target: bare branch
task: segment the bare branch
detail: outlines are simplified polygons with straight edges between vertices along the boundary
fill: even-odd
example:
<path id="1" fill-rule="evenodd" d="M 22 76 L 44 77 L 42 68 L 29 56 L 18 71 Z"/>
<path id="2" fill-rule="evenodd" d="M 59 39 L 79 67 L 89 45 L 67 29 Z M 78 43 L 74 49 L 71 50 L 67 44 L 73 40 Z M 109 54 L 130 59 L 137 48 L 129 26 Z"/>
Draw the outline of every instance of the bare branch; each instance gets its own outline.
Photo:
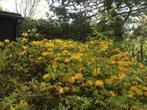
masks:
<path id="1" fill-rule="evenodd" d="M 38 7 L 41 0 L 15 0 L 15 8 L 16 12 L 21 14 L 25 17 L 32 18 L 34 17 Z"/>

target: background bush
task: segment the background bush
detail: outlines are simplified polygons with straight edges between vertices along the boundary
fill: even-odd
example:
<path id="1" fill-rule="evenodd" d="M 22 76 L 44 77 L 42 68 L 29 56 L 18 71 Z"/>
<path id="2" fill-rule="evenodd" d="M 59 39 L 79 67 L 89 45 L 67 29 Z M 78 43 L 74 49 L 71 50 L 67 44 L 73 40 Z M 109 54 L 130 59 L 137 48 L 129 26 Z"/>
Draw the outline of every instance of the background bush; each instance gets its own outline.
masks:
<path id="1" fill-rule="evenodd" d="M 49 39 L 53 39 L 60 38 L 58 37 L 63 35 L 60 25 L 54 21 L 50 21 L 42 19 L 37 20 L 29 19 L 25 19 L 23 20 L 22 21 L 19 26 L 18 29 L 19 36 L 22 36 L 22 33 L 27 32 L 25 33 L 30 33 L 32 29 L 35 29 L 36 31 L 39 35 L 39 38 L 38 36 L 34 36 L 33 32 L 32 35 L 29 35 L 34 38 L 31 38 L 35 40 L 38 39 L 42 39 L 44 38 Z"/>
<path id="2" fill-rule="evenodd" d="M 34 40 L 39 39 L 45 38 L 48 39 L 58 39 L 56 38 L 65 39 L 70 39 L 82 41 L 85 41 L 90 34 L 91 30 L 91 27 L 86 24 L 81 24 L 83 25 L 76 23 L 78 24 L 62 24 L 58 22 L 57 22 L 54 20 L 47 20 L 41 19 L 37 20 L 29 19 L 26 19 L 22 20 L 18 28 L 18 31 L 19 35 L 17 36 L 23 36 L 21 35 L 24 31 L 25 32 L 29 33 L 32 29 L 36 29 L 38 34 L 39 34 L 40 37 L 38 39 L 38 36 L 30 35 L 32 36 Z M 29 29 L 29 32 L 28 31 Z"/>

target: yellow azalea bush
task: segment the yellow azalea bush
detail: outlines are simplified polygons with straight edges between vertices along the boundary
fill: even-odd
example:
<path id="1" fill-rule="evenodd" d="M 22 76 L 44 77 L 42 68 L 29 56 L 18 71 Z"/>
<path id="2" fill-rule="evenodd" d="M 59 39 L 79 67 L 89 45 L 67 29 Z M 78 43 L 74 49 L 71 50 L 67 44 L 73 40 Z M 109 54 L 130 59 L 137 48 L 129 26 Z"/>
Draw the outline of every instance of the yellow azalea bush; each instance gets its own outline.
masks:
<path id="1" fill-rule="evenodd" d="M 40 33 L 38 32 L 37 28 L 34 28 L 30 29 L 24 30 L 20 36 L 24 37 L 25 38 L 29 38 L 29 40 L 39 40 L 44 38 L 44 36 Z"/>
<path id="2" fill-rule="evenodd" d="M 99 110 L 131 110 L 129 109 L 136 110 L 146 110 L 147 108 L 146 101 L 147 103 L 147 66 L 136 62 L 134 58 L 130 57 L 129 52 L 123 51 L 119 48 L 115 46 L 112 40 L 107 40 L 103 41 L 99 40 L 90 40 L 87 42 L 83 43 L 70 40 L 62 40 L 58 39 L 52 40 L 29 41 L 26 37 L 26 33 L 23 33 L 24 38 L 18 39 L 18 42 L 7 42 L 9 41 L 0 42 L 0 62 L 0 86 L 0 104 L 1 110 Z M 28 32 L 32 32 L 29 29 Z"/>

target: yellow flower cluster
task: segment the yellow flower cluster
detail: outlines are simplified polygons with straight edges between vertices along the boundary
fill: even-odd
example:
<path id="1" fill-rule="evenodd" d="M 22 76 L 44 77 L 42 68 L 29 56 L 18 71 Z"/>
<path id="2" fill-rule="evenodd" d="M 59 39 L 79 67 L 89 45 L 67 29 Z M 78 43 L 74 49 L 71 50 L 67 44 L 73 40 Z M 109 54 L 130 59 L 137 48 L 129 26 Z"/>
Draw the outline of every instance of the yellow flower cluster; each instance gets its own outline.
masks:
<path id="1" fill-rule="evenodd" d="M 49 48 L 53 48 L 54 46 L 54 42 L 49 41 L 45 40 L 41 40 L 43 41 L 32 41 L 31 45 L 32 44 L 36 46 Z"/>
<path id="2" fill-rule="evenodd" d="M 37 29 L 33 28 L 34 29 L 29 29 L 23 32 L 22 32 L 21 36 L 24 37 L 30 37 L 34 35 L 38 34 L 37 31 Z"/>
<path id="3" fill-rule="evenodd" d="M 4 42 L 6 43 L 10 43 L 10 40 L 9 39 L 5 39 Z"/>
<path id="4" fill-rule="evenodd" d="M 45 57 L 50 54 L 49 53 L 49 52 L 43 52 L 40 54 L 44 57 Z"/>
<path id="5" fill-rule="evenodd" d="M 37 85 L 39 89 L 37 90 L 44 90 L 45 87 L 46 89 L 46 83 L 51 84 L 50 81 L 53 78 L 57 83 L 58 84 L 54 85 L 54 89 L 56 93 L 56 95 L 61 95 L 68 91 L 69 92 L 74 91 L 75 88 L 78 84 L 78 90 L 93 88 L 97 90 L 94 91 L 100 90 L 101 88 L 102 92 L 105 89 L 109 95 L 113 97 L 118 95 L 117 91 L 115 91 L 118 82 L 118 86 L 122 81 L 122 87 L 118 87 L 119 88 L 123 89 L 124 85 L 123 84 L 127 84 L 128 88 L 130 88 L 130 89 L 126 91 L 133 97 L 145 95 L 143 96 L 147 96 L 146 87 L 144 87 L 140 88 L 136 86 L 133 86 L 132 82 L 126 80 L 130 79 L 127 77 L 133 77 L 128 75 L 130 68 L 131 70 L 133 69 L 132 65 L 135 65 L 130 57 L 128 52 L 123 52 L 118 48 L 112 50 L 108 48 L 112 45 L 112 41 L 93 41 L 89 43 L 83 43 L 75 42 L 68 40 L 63 41 L 63 40 L 56 39 L 54 40 L 50 40 L 32 41 L 28 46 L 27 43 L 23 43 L 23 44 L 20 49 L 21 50 L 18 54 L 22 57 L 23 56 L 25 56 L 28 61 L 30 62 L 32 67 L 37 65 L 37 67 L 42 66 L 46 66 L 42 73 L 47 72 L 47 73 L 42 75 L 42 81 L 40 85 Z M 141 66 L 141 63 L 138 67 L 142 69 L 143 69 L 147 68 L 142 64 Z M 21 106 L 26 105 L 28 104 L 22 101 L 20 103 Z M 25 38 L 23 38 L 23 42 L 29 41 Z M 15 110 L 15 108 L 11 106 L 11 110 Z M 96 47 L 100 47 L 100 49 L 98 48 L 94 48 Z M 99 54 L 95 54 L 96 51 Z M 99 94 L 97 93 L 92 93 L 95 94 Z M 52 73 L 54 74 L 52 77 Z M 111 91 L 110 89 L 111 86 Z"/>
<path id="6" fill-rule="evenodd" d="M 123 60 L 121 61 L 122 60 L 118 61 L 119 66 L 123 66 L 127 67 L 131 65 L 132 64 L 134 64 L 130 61 L 125 61 Z"/>
<path id="7" fill-rule="evenodd" d="M 114 81 L 118 80 L 118 77 L 116 75 L 112 75 L 111 77 L 105 80 L 105 83 L 109 85 L 110 85 L 114 83 Z"/>
<path id="8" fill-rule="evenodd" d="M 78 60 L 82 60 L 83 54 L 81 53 L 76 53 L 78 54 L 74 54 L 71 58 L 72 59 Z"/>
<path id="9" fill-rule="evenodd" d="M 112 41 L 110 40 L 106 41 L 99 42 L 101 43 L 99 44 L 101 49 L 99 50 L 102 52 L 106 51 L 110 46 L 111 44 L 112 46 Z"/>
<path id="10" fill-rule="evenodd" d="M 133 93 L 132 95 L 143 95 L 143 91 L 136 86 L 131 86 L 130 91 L 134 92 Z"/>
<path id="11" fill-rule="evenodd" d="M 74 75 L 69 78 L 68 82 L 72 84 L 79 80 L 81 80 L 83 78 L 83 74 L 81 73 L 75 73 Z"/>
<path id="12" fill-rule="evenodd" d="M 139 83 L 136 83 L 136 85 L 133 85 L 131 86 L 129 91 L 128 92 L 131 97 L 136 96 L 147 96 L 147 86 L 142 86 L 137 84 Z"/>
<path id="13" fill-rule="evenodd" d="M 96 80 L 95 85 L 95 86 L 99 88 L 103 88 L 104 86 L 104 84 L 102 80 Z"/>
<path id="14" fill-rule="evenodd" d="M 86 80 L 86 86 L 92 86 L 94 84 L 92 80 L 88 80 L 87 82 Z"/>
<path id="15" fill-rule="evenodd" d="M 96 76 L 100 74 L 100 68 L 95 68 L 92 73 L 93 76 Z"/>
<path id="16" fill-rule="evenodd" d="M 23 32 L 22 35 L 24 37 L 28 37 L 29 34 L 27 32 Z"/>

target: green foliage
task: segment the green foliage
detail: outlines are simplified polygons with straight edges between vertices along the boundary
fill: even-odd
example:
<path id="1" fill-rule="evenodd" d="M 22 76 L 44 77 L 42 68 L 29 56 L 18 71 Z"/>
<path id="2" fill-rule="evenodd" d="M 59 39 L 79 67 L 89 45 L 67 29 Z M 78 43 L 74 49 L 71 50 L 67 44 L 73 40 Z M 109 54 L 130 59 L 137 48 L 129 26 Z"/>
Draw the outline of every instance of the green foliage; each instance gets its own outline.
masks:
<path id="1" fill-rule="evenodd" d="M 142 18 L 135 21 L 136 28 L 133 31 L 133 32 L 127 40 L 125 40 L 124 44 L 124 48 L 129 49 L 127 50 L 131 53 L 132 57 L 135 57 L 136 61 L 143 63 L 147 65 L 147 35 L 146 37 L 147 31 L 147 26 L 146 21 L 147 23 L 147 17 L 145 16 L 142 17 Z"/>
<path id="2" fill-rule="evenodd" d="M 25 37 L 30 37 L 29 38 L 29 39 L 36 40 L 40 40 L 45 38 L 48 39 L 55 39 L 62 35 L 63 34 L 59 24 L 54 21 L 50 21 L 41 19 L 37 20 L 28 19 L 24 19 L 19 26 L 19 36 L 22 36 L 23 36 L 24 38 L 24 34 L 22 35 L 23 34 L 21 33 L 25 33 Z M 32 31 L 33 30 L 35 31 Z"/>
<path id="3" fill-rule="evenodd" d="M 96 23 L 92 23 L 91 27 L 92 33 L 91 36 L 89 38 L 93 37 L 98 39 L 106 40 L 111 38 L 112 39 L 112 36 L 114 36 L 114 32 L 112 30 L 107 30 L 107 31 L 104 29 L 104 27 L 102 27 L 102 24 L 100 23 L 99 24 L 96 24 Z M 101 24 L 99 25 L 99 24 Z M 101 26 L 100 26 L 101 25 Z M 113 39 L 114 39 L 114 38 Z"/>
<path id="4" fill-rule="evenodd" d="M 135 58 L 134 59 L 138 62 L 140 62 L 146 65 L 147 65 L 147 40 L 145 40 L 142 42 L 141 43 L 141 39 L 139 36 L 139 38 L 127 41 L 125 41 L 123 47 L 127 49 L 125 50 L 128 50 L 131 56 Z"/>
<path id="5" fill-rule="evenodd" d="M 140 16 L 141 14 L 145 12 L 146 7 L 147 3 L 146 0 L 136 1 L 138 0 L 90 0 L 92 1 L 86 0 L 70 0 L 72 1 L 66 0 L 47 0 L 51 11 L 54 13 L 52 14 L 50 14 L 50 12 L 48 17 L 51 19 L 55 18 L 61 25 L 62 28 L 66 30 L 62 33 L 67 33 L 73 32 L 76 35 L 80 37 L 84 34 L 85 38 L 86 37 L 92 32 L 86 30 L 89 29 L 90 25 L 90 21 L 97 20 L 98 30 L 102 28 L 102 32 L 111 32 L 114 34 L 115 40 L 119 41 L 123 40 L 124 35 L 123 37 L 125 27 L 124 27 L 132 17 Z M 70 24 L 72 24 L 72 27 L 70 27 Z M 96 16 L 102 16 L 100 17 L 96 18 L 98 17 Z M 65 37 L 66 34 L 64 34 Z M 83 28 L 84 26 L 84 30 Z"/>
<path id="6" fill-rule="evenodd" d="M 76 22 L 71 24 L 65 23 L 61 23 L 57 22 L 54 20 L 45 20 L 41 19 L 37 20 L 26 19 L 22 21 L 22 22 L 19 26 L 19 36 L 28 37 L 32 40 L 40 40 L 45 38 L 46 39 L 58 39 L 56 38 L 65 39 L 71 39 L 75 40 L 84 41 L 86 40 L 91 31 L 91 27 L 90 27 L 88 22 L 78 21 L 80 20 L 74 21 Z M 32 32 L 35 28 L 36 32 Z M 23 36 L 22 34 L 23 32 Z"/>
<path id="7" fill-rule="evenodd" d="M 62 36 L 62 32 L 60 31 L 62 31 L 59 24 L 54 21 L 49 20 L 51 21 L 40 19 L 36 21 L 36 26 L 40 33 L 44 35 L 44 37 L 45 35 L 47 39 L 48 37 L 51 38 L 51 36 L 54 37 Z"/>

